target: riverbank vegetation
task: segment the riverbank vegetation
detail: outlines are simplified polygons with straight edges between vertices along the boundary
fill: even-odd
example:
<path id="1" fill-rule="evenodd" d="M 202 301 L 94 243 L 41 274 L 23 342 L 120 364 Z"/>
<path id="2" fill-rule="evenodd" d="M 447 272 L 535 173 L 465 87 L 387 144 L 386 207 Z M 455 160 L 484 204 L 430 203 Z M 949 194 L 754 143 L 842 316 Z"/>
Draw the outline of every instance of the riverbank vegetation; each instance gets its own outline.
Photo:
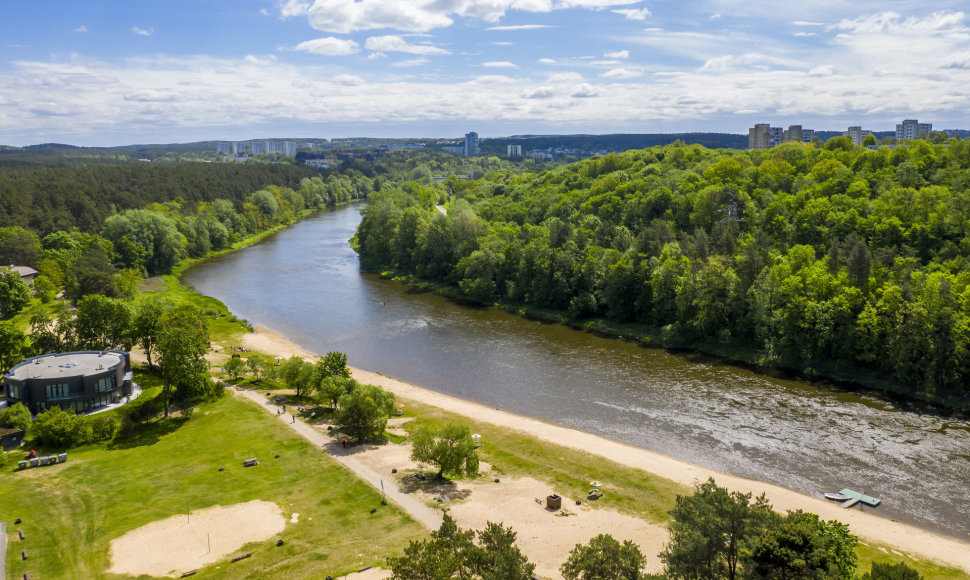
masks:
<path id="1" fill-rule="evenodd" d="M 366 268 L 449 288 L 452 294 L 482 304 L 500 303 L 511 309 L 547 312 L 577 325 L 600 324 L 659 345 L 703 348 L 813 375 L 843 377 L 903 391 L 908 396 L 967 407 L 970 397 L 965 378 L 970 376 L 970 246 L 967 242 L 970 201 L 970 141 L 951 140 L 937 145 L 918 140 L 894 147 L 857 148 L 847 139 L 835 138 L 822 145 L 787 144 L 767 150 L 712 150 L 679 144 L 601 157 L 540 173 L 518 174 L 495 171 L 476 181 L 447 180 L 432 187 L 387 188 L 371 197 L 354 241 Z M 440 199 L 450 199 L 446 215 L 433 207 Z"/>

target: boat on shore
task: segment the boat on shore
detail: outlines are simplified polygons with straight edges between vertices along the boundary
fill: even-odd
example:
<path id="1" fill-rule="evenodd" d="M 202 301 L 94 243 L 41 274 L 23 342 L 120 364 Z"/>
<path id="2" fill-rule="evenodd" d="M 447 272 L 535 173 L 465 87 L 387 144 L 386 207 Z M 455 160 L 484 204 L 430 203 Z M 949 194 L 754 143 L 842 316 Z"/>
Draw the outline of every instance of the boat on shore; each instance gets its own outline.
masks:
<path id="1" fill-rule="evenodd" d="M 825 499 L 829 500 L 842 502 L 847 501 L 854 498 L 851 496 L 840 493 L 826 492 L 824 495 Z"/>
<path id="2" fill-rule="evenodd" d="M 878 506 L 882 501 L 878 498 L 846 488 L 837 493 L 841 495 L 846 496 L 852 500 L 856 500 L 856 502 L 860 502 L 873 507 Z"/>

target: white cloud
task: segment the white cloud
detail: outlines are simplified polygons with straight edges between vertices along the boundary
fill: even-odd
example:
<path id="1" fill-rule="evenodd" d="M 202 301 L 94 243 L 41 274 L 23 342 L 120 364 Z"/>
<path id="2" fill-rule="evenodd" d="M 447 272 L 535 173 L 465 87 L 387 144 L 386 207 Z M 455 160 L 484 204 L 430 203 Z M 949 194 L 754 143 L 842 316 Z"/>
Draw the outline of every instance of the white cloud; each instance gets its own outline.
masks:
<path id="1" fill-rule="evenodd" d="M 555 91 L 551 87 L 543 86 L 522 92 L 522 97 L 526 99 L 549 99 L 555 96 Z"/>
<path id="2" fill-rule="evenodd" d="M 557 60 L 550 58 L 540 58 L 538 62 L 539 62 L 543 64 L 552 65 L 557 64 Z"/>
<path id="3" fill-rule="evenodd" d="M 373 60 L 381 58 L 385 58 L 387 56 L 385 53 L 381 52 L 377 51 L 379 52 L 373 52 L 367 55 L 367 59 L 369 60 Z"/>
<path id="4" fill-rule="evenodd" d="M 364 84 L 364 80 L 360 77 L 355 75 L 349 74 L 345 74 L 341 75 L 333 76 L 333 81 L 342 85 L 347 86 L 358 86 Z"/>
<path id="5" fill-rule="evenodd" d="M 148 29 L 143 29 L 137 26 L 133 26 L 131 30 L 134 34 L 144 36 L 149 36 L 153 34 L 153 27 L 149 27 Z"/>
<path id="6" fill-rule="evenodd" d="M 333 37 L 324 37 L 299 43 L 295 48 L 295 50 L 319 55 L 332 56 L 348 55 L 357 53 L 360 49 L 358 44 L 352 40 Z"/>
<path id="7" fill-rule="evenodd" d="M 270 14 L 268 10 L 264 7 L 265 8 L 260 8 L 259 13 L 260 15 L 265 16 L 269 16 Z"/>
<path id="8" fill-rule="evenodd" d="M 626 68 L 617 68 L 606 72 L 601 75 L 603 78 L 614 79 L 629 79 L 641 77 L 644 73 L 642 71 Z"/>
<path id="9" fill-rule="evenodd" d="M 243 59 L 246 64 L 258 66 L 268 66 L 272 64 L 276 61 L 275 55 L 269 55 L 265 57 L 260 57 L 253 55 L 248 55 Z"/>
<path id="10" fill-rule="evenodd" d="M 726 55 L 708 59 L 701 68 L 701 70 L 708 71 L 725 71 L 731 69 L 756 68 L 764 70 L 780 67 L 794 67 L 799 64 L 796 62 L 758 53 L 747 53 L 739 56 L 733 55 Z"/>
<path id="11" fill-rule="evenodd" d="M 793 34 L 793 36 L 798 37 L 809 37 L 816 36 L 816 33 L 806 32 L 797 32 Z"/>
<path id="12" fill-rule="evenodd" d="M 450 54 L 450 51 L 427 44 L 411 44 L 401 37 L 393 35 L 369 37 L 365 42 L 365 47 L 369 50 L 383 52 L 401 52 L 420 55 L 443 55 Z"/>
<path id="13" fill-rule="evenodd" d="M 438 28 L 451 26 L 456 18 L 471 18 L 489 22 L 498 22 L 510 10 L 533 13 L 572 9 L 601 10 L 613 7 L 638 3 L 642 0 L 393 0 L 283 0 L 277 4 L 282 18 L 306 17 L 313 28 L 328 32 L 346 34 L 357 31 L 385 28 L 411 32 L 425 32 Z M 499 30 L 523 29 L 498 27 Z"/>
<path id="14" fill-rule="evenodd" d="M 496 41 L 489 43 L 495 46 L 512 46 L 516 44 L 514 42 L 504 41 Z"/>
<path id="15" fill-rule="evenodd" d="M 85 25 L 81 25 L 74 29 L 74 32 L 83 33 L 89 32 L 86 26 Z"/>
<path id="16" fill-rule="evenodd" d="M 426 64 L 431 61 L 423 56 L 418 58 L 400 61 L 393 63 L 393 66 L 406 68 L 409 67 L 417 67 Z"/>
<path id="17" fill-rule="evenodd" d="M 712 14 L 709 18 L 711 20 L 717 20 L 722 18 L 722 14 L 720 13 L 714 13 L 716 14 Z"/>
<path id="18" fill-rule="evenodd" d="M 629 58 L 629 50 L 621 50 L 619 51 L 611 52 L 607 52 L 602 55 L 606 58 L 613 59 L 625 59 Z"/>
<path id="19" fill-rule="evenodd" d="M 491 61 L 482 63 L 482 67 L 495 68 L 520 68 L 516 64 L 506 61 Z"/>
<path id="20" fill-rule="evenodd" d="M 598 95 L 598 91 L 591 85 L 587 83 L 581 84 L 573 87 L 573 91 L 570 96 L 574 98 L 589 98 L 594 97 Z"/>
<path id="21" fill-rule="evenodd" d="M 808 71 L 808 75 L 816 77 L 832 75 L 834 69 L 832 65 L 819 65 L 812 68 Z"/>
<path id="22" fill-rule="evenodd" d="M 791 23 L 796 26 L 809 27 L 813 27 L 824 26 L 824 23 L 820 22 L 806 21 L 795 21 Z"/>
<path id="23" fill-rule="evenodd" d="M 526 25 L 517 25 L 497 26 L 489 27 L 485 30 L 492 31 L 508 31 L 529 30 L 551 28 L 555 26 L 539 24 L 528 24 Z"/>
<path id="24" fill-rule="evenodd" d="M 943 63 L 941 64 L 941 68 L 950 69 L 961 69 L 970 70 L 970 52 L 967 53 L 951 55 L 945 58 Z"/>
<path id="25" fill-rule="evenodd" d="M 648 8 L 645 7 L 641 9 L 621 9 L 613 10 L 613 12 L 624 16 L 628 19 L 642 21 L 652 14 Z"/>

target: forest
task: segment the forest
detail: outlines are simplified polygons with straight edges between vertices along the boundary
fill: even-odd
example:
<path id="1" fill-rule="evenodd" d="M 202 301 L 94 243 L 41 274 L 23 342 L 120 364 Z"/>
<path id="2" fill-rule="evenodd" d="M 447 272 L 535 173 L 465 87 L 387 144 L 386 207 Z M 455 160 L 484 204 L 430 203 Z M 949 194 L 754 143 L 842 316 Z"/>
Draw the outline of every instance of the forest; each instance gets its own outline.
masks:
<path id="1" fill-rule="evenodd" d="M 451 287 L 468 300 L 555 311 L 572 321 L 601 319 L 638 328 L 667 345 L 724 344 L 754 352 L 762 363 L 818 374 L 818 369 L 849 369 L 891 381 L 894 386 L 920 398 L 970 401 L 966 378 L 970 375 L 970 240 L 970 140 L 917 140 L 894 146 L 856 147 L 848 138 L 836 137 L 823 144 L 787 144 L 767 150 L 712 150 L 682 143 L 604 156 L 541 172 L 521 173 L 493 170 L 476 180 L 449 179 L 437 184 L 387 188 L 371 196 L 354 242 L 365 268 Z M 447 215 L 434 206 L 446 202 Z"/>
<path id="2" fill-rule="evenodd" d="M 106 218 L 119 211 L 142 208 L 151 203 L 164 203 L 178 199 L 193 204 L 222 198 L 239 204 L 252 192 L 270 184 L 286 187 L 298 187 L 301 179 L 321 175 L 321 171 L 284 164 L 228 164 L 173 162 L 113 162 L 102 160 L 84 162 L 60 156 L 40 157 L 9 156 L 0 160 L 0 225 L 20 225 L 42 236 L 58 231 L 77 230 L 88 233 L 97 232 Z"/>

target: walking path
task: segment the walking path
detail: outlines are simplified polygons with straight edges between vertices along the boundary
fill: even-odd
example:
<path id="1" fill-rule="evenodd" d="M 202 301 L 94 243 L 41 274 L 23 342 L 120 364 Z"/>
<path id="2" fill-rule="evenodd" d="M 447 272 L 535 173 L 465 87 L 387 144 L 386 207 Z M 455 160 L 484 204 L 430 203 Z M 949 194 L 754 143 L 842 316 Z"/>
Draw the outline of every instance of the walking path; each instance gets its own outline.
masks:
<path id="1" fill-rule="evenodd" d="M 237 396 L 253 401 L 272 415 L 276 415 L 278 419 L 304 438 L 322 449 L 348 468 L 363 480 L 380 490 L 383 483 L 383 490 L 387 499 L 393 502 L 431 530 L 438 530 L 442 521 L 442 515 L 418 499 L 401 491 L 394 479 L 389 478 L 388 482 L 383 482 L 382 475 L 364 464 L 353 456 L 355 450 L 353 445 L 345 449 L 335 443 L 334 439 L 322 433 L 288 413 L 277 414 L 277 409 L 281 409 L 258 392 L 236 388 L 231 388 L 232 392 Z"/>
<path id="2" fill-rule="evenodd" d="M 5 568 L 7 535 L 6 532 L 6 522 L 0 522 L 0 579 L 6 578 Z"/>

